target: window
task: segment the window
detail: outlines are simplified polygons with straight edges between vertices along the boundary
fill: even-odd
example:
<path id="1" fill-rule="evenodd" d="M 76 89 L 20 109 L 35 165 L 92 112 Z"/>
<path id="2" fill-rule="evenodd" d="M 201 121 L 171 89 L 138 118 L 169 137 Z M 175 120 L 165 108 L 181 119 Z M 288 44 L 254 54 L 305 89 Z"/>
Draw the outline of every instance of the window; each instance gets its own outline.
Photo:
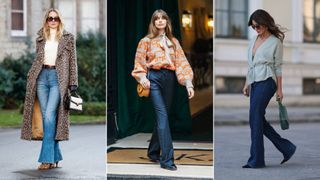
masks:
<path id="1" fill-rule="evenodd" d="M 92 31 L 94 32 L 99 30 L 99 1 L 97 0 L 82 0 L 81 5 L 81 32 L 84 33 L 89 32 L 87 31 Z"/>
<path id="2" fill-rule="evenodd" d="M 216 26 L 215 24 L 216 32 L 216 37 L 246 39 L 247 37 L 247 31 L 248 9 L 248 0 L 216 0 Z"/>
<path id="3" fill-rule="evenodd" d="M 303 94 L 306 95 L 320 95 L 320 78 L 304 78 L 303 81 Z"/>
<path id="4" fill-rule="evenodd" d="M 304 0 L 304 22 L 303 26 L 304 40 L 306 42 L 314 42 L 319 43 L 320 41 L 320 0 Z"/>
<path id="5" fill-rule="evenodd" d="M 11 3 L 11 35 L 14 36 L 26 36 L 26 0 L 12 0 Z"/>
<path id="6" fill-rule="evenodd" d="M 77 29 L 76 15 L 76 11 L 75 6 L 76 8 L 76 2 L 73 0 L 59 0 L 58 3 L 58 8 L 64 21 L 65 27 L 66 30 L 74 34 L 76 34 L 77 30 L 76 27 Z"/>
<path id="7" fill-rule="evenodd" d="M 92 31 L 94 32 L 99 30 L 99 0 L 77 0 L 79 1 L 73 0 L 59 0 L 58 2 L 60 13 L 61 11 L 65 24 L 65 29 L 70 32 L 74 34 L 81 32 L 81 33 L 85 33 L 91 30 Z"/>
<path id="8" fill-rule="evenodd" d="M 215 81 L 216 87 L 216 93 L 219 94 L 237 94 L 242 93 L 242 90 L 246 80 L 246 77 L 216 77 Z"/>

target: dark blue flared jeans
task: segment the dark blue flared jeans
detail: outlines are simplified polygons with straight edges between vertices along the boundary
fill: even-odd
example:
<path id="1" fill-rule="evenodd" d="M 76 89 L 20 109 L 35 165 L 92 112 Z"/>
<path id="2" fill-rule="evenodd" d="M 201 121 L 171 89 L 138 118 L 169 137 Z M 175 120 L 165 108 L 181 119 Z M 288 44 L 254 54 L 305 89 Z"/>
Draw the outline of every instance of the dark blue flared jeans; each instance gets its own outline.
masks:
<path id="1" fill-rule="evenodd" d="M 148 76 L 150 81 L 150 97 L 153 103 L 154 108 L 156 116 L 156 121 L 154 129 L 152 135 L 148 150 L 148 154 L 149 158 L 154 159 L 159 159 L 162 166 L 171 166 L 174 162 L 174 153 L 172 140 L 169 125 L 169 112 L 173 97 L 174 86 L 176 79 L 175 72 L 170 70 L 164 69 L 156 70 L 150 69 Z M 161 151 L 161 157 L 160 154 L 160 149 Z"/>
<path id="2" fill-rule="evenodd" d="M 250 157 L 247 164 L 252 167 L 265 167 L 264 152 L 264 148 L 263 135 L 265 135 L 283 155 L 285 157 L 290 156 L 295 149 L 295 145 L 288 140 L 281 137 L 265 119 L 265 111 L 270 100 L 274 95 L 276 91 L 277 87 L 275 82 L 271 77 L 263 81 L 255 82 L 251 84 L 250 101 L 250 111 L 249 120 L 251 131 L 251 140 Z"/>

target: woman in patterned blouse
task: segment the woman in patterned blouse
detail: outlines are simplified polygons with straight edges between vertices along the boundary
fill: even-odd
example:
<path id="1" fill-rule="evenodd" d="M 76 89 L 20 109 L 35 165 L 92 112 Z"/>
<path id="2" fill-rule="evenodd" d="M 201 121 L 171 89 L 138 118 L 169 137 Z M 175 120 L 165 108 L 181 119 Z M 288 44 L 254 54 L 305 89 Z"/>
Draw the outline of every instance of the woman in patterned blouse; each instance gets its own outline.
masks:
<path id="1" fill-rule="evenodd" d="M 160 162 L 161 168 L 172 170 L 178 170 L 174 163 L 174 153 L 168 118 L 168 114 L 173 97 L 173 92 L 174 84 L 177 79 L 180 84 L 186 87 L 187 92 L 190 100 L 194 96 L 193 83 L 192 85 L 193 72 L 177 39 L 173 37 L 171 21 L 166 12 L 160 9 L 155 11 L 152 16 L 149 26 L 149 31 L 147 36 L 140 40 L 136 52 L 134 69 L 132 72 L 132 76 L 145 88 L 150 88 L 150 94 L 156 114 L 156 126 L 154 129 L 148 150 L 148 156 L 152 162 Z"/>

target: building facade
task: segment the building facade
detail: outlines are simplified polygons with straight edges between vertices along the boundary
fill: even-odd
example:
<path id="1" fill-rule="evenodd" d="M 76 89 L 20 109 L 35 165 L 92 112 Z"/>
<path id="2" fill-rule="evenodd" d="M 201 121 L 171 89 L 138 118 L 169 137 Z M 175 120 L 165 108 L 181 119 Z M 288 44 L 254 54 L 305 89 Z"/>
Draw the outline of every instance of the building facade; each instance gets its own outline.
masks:
<path id="1" fill-rule="evenodd" d="M 320 30 L 319 26 L 320 14 L 320 1 L 314 0 L 283 0 L 279 1 L 273 0 L 216 0 L 215 25 L 216 36 L 215 43 L 215 54 L 216 94 L 215 98 L 216 102 L 216 106 L 244 106 L 249 105 L 248 98 L 244 98 L 242 94 L 242 89 L 245 82 L 245 78 L 247 71 L 247 48 L 249 41 L 255 33 L 253 29 L 247 26 L 247 22 L 251 13 L 258 9 L 263 9 L 269 12 L 274 19 L 276 23 L 287 29 L 286 36 L 284 42 L 283 77 L 283 82 L 284 102 L 288 105 L 320 105 Z M 276 104 L 274 100 L 271 104 Z"/>
<path id="2" fill-rule="evenodd" d="M 26 47 L 25 41 L 30 38 L 34 45 L 37 31 L 41 28 L 44 15 L 46 10 L 51 7 L 57 8 L 60 12 L 65 22 L 65 29 L 70 32 L 76 35 L 78 33 L 85 33 L 89 31 L 105 33 L 105 0 L 40 0 L 0 0 L 0 62 L 5 57 L 10 55 L 14 57 L 19 57 Z"/>

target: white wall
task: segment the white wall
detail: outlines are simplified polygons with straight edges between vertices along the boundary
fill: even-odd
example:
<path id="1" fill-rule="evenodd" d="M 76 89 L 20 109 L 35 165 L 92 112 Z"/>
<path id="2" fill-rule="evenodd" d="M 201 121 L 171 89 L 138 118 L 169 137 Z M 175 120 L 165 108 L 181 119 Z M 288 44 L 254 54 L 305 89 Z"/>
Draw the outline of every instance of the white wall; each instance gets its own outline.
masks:
<path id="1" fill-rule="evenodd" d="M 249 0 L 249 16 L 254 10 L 262 8 L 269 12 L 273 17 L 277 23 L 289 30 L 286 34 L 284 45 L 283 83 L 283 89 L 285 96 L 290 97 L 286 100 L 291 104 L 320 104 L 320 96 L 307 96 L 303 95 L 303 78 L 320 78 L 320 44 L 313 44 L 303 43 L 303 0 Z M 217 38 L 215 41 L 215 70 L 216 76 L 228 76 L 245 77 L 247 70 L 247 48 L 249 40 L 225 39 Z M 226 95 L 216 94 L 216 106 L 234 105 L 237 106 L 246 105 L 247 101 L 243 100 L 242 94 L 234 95 Z M 250 28 L 248 28 L 250 38 L 256 33 Z M 238 103 L 234 103 L 235 100 L 239 100 Z"/>

